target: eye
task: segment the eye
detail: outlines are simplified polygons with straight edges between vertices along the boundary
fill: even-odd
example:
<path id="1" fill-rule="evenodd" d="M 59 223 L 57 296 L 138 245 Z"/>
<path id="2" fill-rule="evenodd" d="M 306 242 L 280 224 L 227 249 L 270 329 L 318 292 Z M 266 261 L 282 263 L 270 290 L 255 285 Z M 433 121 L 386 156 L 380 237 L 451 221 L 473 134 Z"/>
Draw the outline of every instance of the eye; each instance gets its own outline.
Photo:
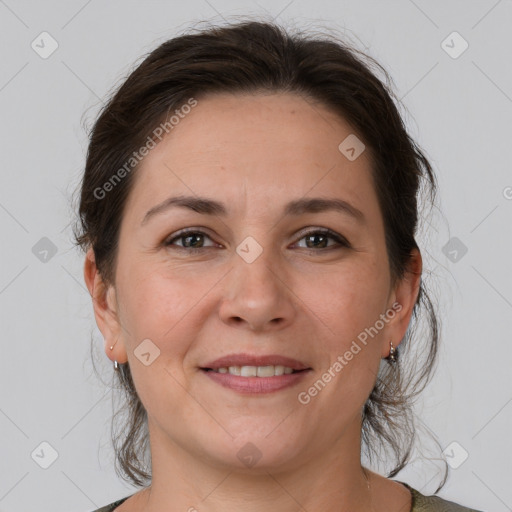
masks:
<path id="1" fill-rule="evenodd" d="M 350 248 L 350 244 L 344 237 L 333 231 L 325 228 L 313 230 L 303 234 L 299 241 L 306 240 L 306 247 L 299 247 L 307 249 L 329 249 L 336 248 L 336 246 Z M 207 234 L 200 230 L 186 229 L 175 234 L 164 242 L 165 247 L 174 246 L 175 248 L 187 250 L 187 252 L 196 252 L 209 247 L 215 247 L 215 244 L 204 246 L 204 238 L 211 239 Z M 335 244 L 327 245 L 329 239 L 335 241 Z M 182 246 L 174 243 L 178 240 L 182 242 Z"/>
<path id="2" fill-rule="evenodd" d="M 205 237 L 211 240 L 211 238 L 205 233 L 198 230 L 194 230 L 188 229 L 179 232 L 172 237 L 174 238 L 167 239 L 164 243 L 165 246 L 175 246 L 181 249 L 187 249 L 188 252 L 193 252 L 198 251 L 207 247 L 213 247 L 213 245 L 209 246 L 195 246 L 201 243 L 201 237 Z M 183 241 L 183 245 L 176 245 L 173 243 L 177 240 Z"/>
<path id="3" fill-rule="evenodd" d="M 313 249 L 317 248 L 324 249 L 328 249 L 335 248 L 336 245 L 345 247 L 349 248 L 350 246 L 349 242 L 342 236 L 331 230 L 327 229 L 317 229 L 303 234 L 302 238 L 299 240 L 306 240 L 306 247 L 301 247 L 307 249 Z M 329 239 L 334 240 L 337 244 L 326 246 L 325 244 Z M 318 241 L 320 244 L 315 245 Z"/>

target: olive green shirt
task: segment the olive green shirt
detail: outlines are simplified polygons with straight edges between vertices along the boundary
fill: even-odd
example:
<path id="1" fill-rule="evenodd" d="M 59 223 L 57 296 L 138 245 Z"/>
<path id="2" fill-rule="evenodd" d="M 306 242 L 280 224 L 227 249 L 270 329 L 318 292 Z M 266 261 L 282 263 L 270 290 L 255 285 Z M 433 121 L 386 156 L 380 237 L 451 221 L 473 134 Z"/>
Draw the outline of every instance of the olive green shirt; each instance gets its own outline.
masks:
<path id="1" fill-rule="evenodd" d="M 399 482 L 409 489 L 412 495 L 412 506 L 409 512 L 482 512 L 475 509 L 465 507 L 450 501 L 445 500 L 437 496 L 425 496 L 404 482 Z M 131 496 L 129 496 L 115 502 L 94 511 L 92 512 L 112 512 L 114 510 Z"/>

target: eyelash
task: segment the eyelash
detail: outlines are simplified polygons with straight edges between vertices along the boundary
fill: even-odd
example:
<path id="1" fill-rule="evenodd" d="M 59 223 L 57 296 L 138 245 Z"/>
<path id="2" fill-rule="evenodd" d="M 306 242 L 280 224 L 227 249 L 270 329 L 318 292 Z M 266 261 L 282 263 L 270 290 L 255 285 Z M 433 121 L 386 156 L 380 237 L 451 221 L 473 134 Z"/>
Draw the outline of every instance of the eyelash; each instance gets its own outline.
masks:
<path id="1" fill-rule="evenodd" d="M 321 228 L 304 233 L 299 240 L 299 241 L 311 235 L 323 235 L 336 241 L 339 245 L 338 247 L 334 246 L 320 248 L 320 250 L 325 250 L 344 247 L 348 249 L 352 247 L 346 239 L 332 230 L 325 228 Z M 203 231 L 190 229 L 186 229 L 177 233 L 171 238 L 169 238 L 164 241 L 164 245 L 167 247 L 173 246 L 173 241 L 184 238 L 190 235 L 204 235 L 211 239 L 209 235 Z M 175 246 L 173 247 L 192 253 L 196 253 L 212 247 L 202 247 L 198 248 L 190 247 Z M 304 247 L 304 249 L 311 251 L 316 251 L 319 249 Z"/>

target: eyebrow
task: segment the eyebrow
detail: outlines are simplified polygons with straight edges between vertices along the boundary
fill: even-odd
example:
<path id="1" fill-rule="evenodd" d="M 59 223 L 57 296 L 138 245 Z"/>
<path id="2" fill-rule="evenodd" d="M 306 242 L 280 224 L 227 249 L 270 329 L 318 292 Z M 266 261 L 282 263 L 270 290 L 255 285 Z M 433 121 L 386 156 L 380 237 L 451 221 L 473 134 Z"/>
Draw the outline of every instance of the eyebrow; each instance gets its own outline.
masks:
<path id="1" fill-rule="evenodd" d="M 346 201 L 338 198 L 319 198 L 298 199 L 290 202 L 285 205 L 283 212 L 284 216 L 297 216 L 307 213 L 318 213 L 326 211 L 336 211 L 350 216 L 363 224 L 365 220 L 363 213 L 358 209 Z M 153 217 L 175 207 L 185 208 L 204 215 L 220 216 L 224 217 L 228 215 L 228 211 L 224 204 L 215 200 L 204 197 L 192 196 L 178 196 L 169 198 L 147 211 L 140 225 L 146 224 Z"/>

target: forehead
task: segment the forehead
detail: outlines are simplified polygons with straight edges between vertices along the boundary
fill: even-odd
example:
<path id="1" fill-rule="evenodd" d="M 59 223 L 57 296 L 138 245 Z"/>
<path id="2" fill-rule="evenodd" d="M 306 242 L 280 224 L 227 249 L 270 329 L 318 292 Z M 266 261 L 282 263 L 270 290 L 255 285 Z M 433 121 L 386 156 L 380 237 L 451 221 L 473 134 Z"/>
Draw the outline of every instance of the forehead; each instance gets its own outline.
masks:
<path id="1" fill-rule="evenodd" d="M 232 149 L 252 150 L 264 147 L 275 149 L 272 153 L 260 154 L 260 160 L 279 156 L 287 152 L 287 160 L 295 154 L 298 161 L 304 154 L 318 158 L 329 146 L 337 156 L 340 137 L 344 138 L 354 131 L 345 120 L 322 104 L 309 98 L 290 93 L 280 93 L 230 94 L 224 93 L 207 96 L 198 100 L 197 106 L 181 118 L 157 150 L 150 155 L 154 159 L 167 150 L 172 150 L 179 145 L 182 153 L 189 150 L 188 159 L 208 151 L 222 156 L 222 146 Z M 201 141 L 205 144 L 200 149 Z"/>
<path id="2" fill-rule="evenodd" d="M 170 132 L 142 161 L 134 176 L 135 180 L 129 199 L 131 210 L 153 205 L 174 192 L 202 195 L 223 196 L 229 203 L 252 197 L 259 209 L 282 197 L 301 197 L 311 191 L 312 195 L 350 196 L 356 201 L 368 200 L 373 190 L 368 152 L 364 151 L 357 159 L 350 161 L 338 148 L 348 136 L 354 136 L 354 131 L 346 121 L 323 105 L 295 94 L 226 94 L 222 93 L 198 99 L 197 105 L 179 119 Z"/>

